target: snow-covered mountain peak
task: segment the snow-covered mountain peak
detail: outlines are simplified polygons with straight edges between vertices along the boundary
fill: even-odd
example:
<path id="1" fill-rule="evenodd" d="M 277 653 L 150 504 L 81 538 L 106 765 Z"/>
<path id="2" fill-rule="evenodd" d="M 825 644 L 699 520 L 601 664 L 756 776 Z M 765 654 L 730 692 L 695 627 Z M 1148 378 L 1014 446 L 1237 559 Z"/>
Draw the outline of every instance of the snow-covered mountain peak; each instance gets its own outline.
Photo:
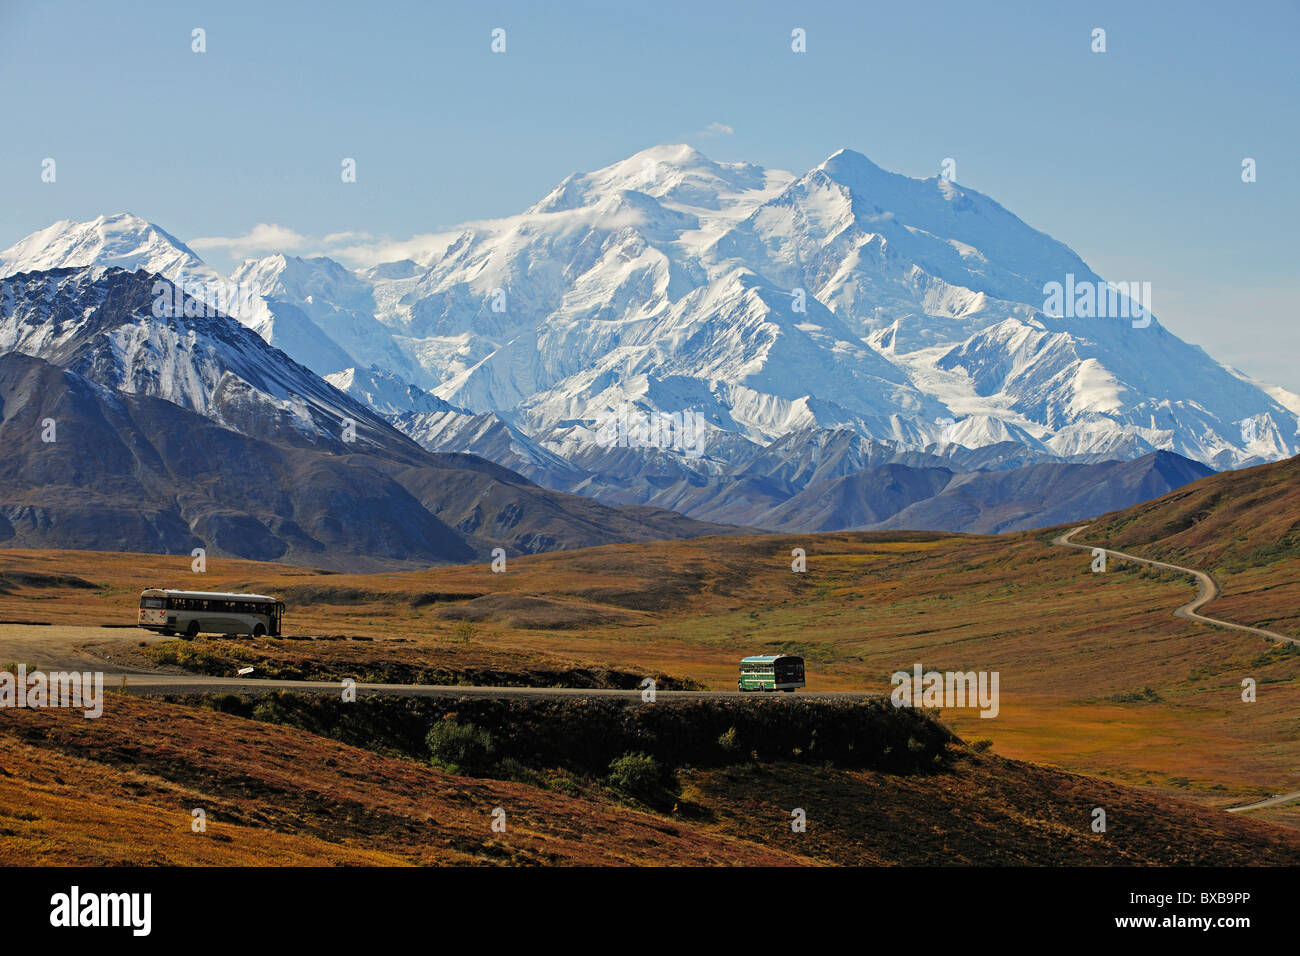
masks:
<path id="1" fill-rule="evenodd" d="M 244 434 L 334 443 L 346 442 L 344 421 L 379 426 L 374 412 L 337 391 L 281 351 L 272 348 L 250 330 L 223 314 L 207 314 L 171 283 L 143 271 L 93 266 L 52 270 L 6 278 L 0 285 L 0 351 L 22 352 L 68 368 L 115 389 L 159 398 L 196 412 Z M 371 442 L 384 428 L 363 429 L 358 441 Z"/>
<path id="2" fill-rule="evenodd" d="M 305 365 L 386 414 L 427 415 L 423 434 L 451 441 L 450 423 L 468 413 L 496 442 L 504 427 L 516 452 L 525 438 L 564 455 L 556 441 L 626 403 L 669 416 L 697 410 L 744 449 L 804 429 L 841 429 L 919 452 L 935 442 L 969 450 L 1019 444 L 1032 455 L 1144 454 L 1163 447 L 1217 466 L 1294 452 L 1300 399 L 1225 369 L 1158 323 L 1052 308 L 1048 288 L 1106 285 L 1075 253 L 970 186 L 942 177 L 919 179 L 886 170 L 854 150 L 842 148 L 799 177 L 746 163 L 716 162 L 689 145 L 648 148 L 597 170 L 567 176 L 539 202 L 515 216 L 472 224 L 431 261 L 406 259 L 355 272 L 332 260 L 279 254 L 244 262 L 230 280 L 251 304 L 235 317 Z M 178 281 L 212 274 L 182 243 L 137 217 L 115 216 L 84 223 L 57 223 L 0 254 L 0 267 L 10 271 L 90 264 L 159 272 Z M 457 408 L 419 410 L 419 393 L 429 393 Z"/>
<path id="3" fill-rule="evenodd" d="M 814 168 L 825 172 L 834 178 L 844 181 L 850 179 L 861 181 L 868 177 L 885 177 L 898 174 L 892 174 L 878 166 L 862 153 L 846 147 L 841 147 Z"/>
<path id="4" fill-rule="evenodd" d="M 290 298 L 308 298 L 326 291 L 337 294 L 345 290 L 364 295 L 370 287 L 360 277 L 336 261 L 325 256 L 308 258 L 282 254 L 277 254 L 258 259 L 245 260 L 230 277 L 235 282 L 249 283 L 257 287 L 261 294 L 286 296 Z"/>
<path id="5" fill-rule="evenodd" d="M 768 170 L 749 163 L 721 163 L 713 161 L 688 144 L 674 144 L 645 149 L 625 159 L 589 173 L 579 173 L 568 176 L 546 197 L 528 210 L 527 214 L 563 211 L 597 204 L 610 195 L 623 192 L 638 192 L 654 198 L 666 209 L 697 218 L 703 225 L 718 220 L 736 220 L 794 180 L 789 173 Z"/>
<path id="6" fill-rule="evenodd" d="M 175 279 L 185 273 L 217 279 L 217 273 L 206 266 L 188 246 L 156 225 L 130 213 L 112 215 L 102 215 L 87 221 L 62 220 L 32 234 L 0 253 L 0 276 L 64 267 L 102 266 L 149 271 Z"/>

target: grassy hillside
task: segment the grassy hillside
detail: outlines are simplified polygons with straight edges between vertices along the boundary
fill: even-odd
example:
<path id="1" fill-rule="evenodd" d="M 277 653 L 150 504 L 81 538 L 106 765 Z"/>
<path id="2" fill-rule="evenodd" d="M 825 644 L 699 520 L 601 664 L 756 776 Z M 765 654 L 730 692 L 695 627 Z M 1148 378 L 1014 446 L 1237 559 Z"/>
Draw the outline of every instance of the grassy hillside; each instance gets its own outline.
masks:
<path id="1" fill-rule="evenodd" d="M 654 811 L 610 787 L 609 779 L 569 772 L 538 773 L 531 783 L 452 774 L 410 757 L 388 756 L 291 727 L 198 707 L 115 695 L 103 718 L 91 722 L 65 711 L 17 711 L 0 726 L 0 863 L 217 863 L 221 864 L 352 863 L 620 864 L 1027 863 L 1044 865 L 1205 863 L 1255 865 L 1300 865 L 1300 834 L 1117 785 L 955 749 L 940 771 L 904 773 L 782 761 L 677 768 L 682 786 L 674 807 Z M 1094 807 L 1107 810 L 1107 833 L 1090 831 Z M 806 811 L 807 832 L 795 834 L 789 826 L 795 807 Z M 207 812 L 207 832 L 193 833 L 191 810 Z M 505 811 L 506 832 L 492 831 L 493 810 Z"/>
<path id="2" fill-rule="evenodd" d="M 479 565 L 377 575 L 339 574 L 258 562 L 211 560 L 206 575 L 191 574 L 187 558 L 81 552 L 0 551 L 1 620 L 131 624 L 140 588 L 152 585 L 266 591 L 288 600 L 287 633 L 315 639 L 160 644 L 134 628 L 40 629 L 116 662 L 156 666 L 155 660 L 190 653 L 189 666 L 208 671 L 251 661 L 264 673 L 303 671 L 385 678 L 434 673 L 474 682 L 490 671 L 580 685 L 575 676 L 664 675 L 718 689 L 732 689 L 740 656 L 779 649 L 803 654 L 808 660 L 809 689 L 888 692 L 890 673 L 920 661 L 926 668 L 999 670 L 1002 712 L 990 721 L 969 710 L 944 712 L 943 720 L 968 739 L 990 738 L 998 754 L 1141 786 L 1220 807 L 1293 788 L 1300 693 L 1300 656 L 1257 639 L 1175 619 L 1170 611 L 1195 593 L 1187 577 L 1115 563 L 1106 575 L 1090 574 L 1088 554 L 1051 546 L 1049 532 L 1000 537 L 890 533 L 839 533 L 647 543 L 511 559 L 504 575 Z M 1240 702 L 1241 676 L 1254 676 L 1262 690 L 1255 705 Z M 808 572 L 791 572 L 793 547 L 807 550 Z M 5 626 L 0 624 L 0 658 L 6 659 Z"/>
<path id="3" fill-rule="evenodd" d="M 1074 540 L 1095 543 L 1210 571 L 1223 587 L 1223 595 L 1202 612 L 1300 637 L 1300 456 L 1284 461 L 1211 476 L 1149 502 L 1102 517 Z"/>

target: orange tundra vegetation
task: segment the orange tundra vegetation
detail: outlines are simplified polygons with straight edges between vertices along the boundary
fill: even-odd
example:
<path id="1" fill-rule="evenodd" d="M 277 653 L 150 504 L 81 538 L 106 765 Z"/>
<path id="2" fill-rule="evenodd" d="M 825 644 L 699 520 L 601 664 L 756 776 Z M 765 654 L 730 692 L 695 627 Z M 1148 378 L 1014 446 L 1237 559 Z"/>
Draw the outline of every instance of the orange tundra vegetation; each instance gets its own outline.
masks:
<path id="1" fill-rule="evenodd" d="M 995 720 L 981 720 L 975 710 L 944 712 L 941 719 L 967 739 L 987 738 L 999 757 L 971 755 L 972 765 L 1009 758 L 1041 764 L 1032 773 L 1086 773 L 1154 795 L 1220 808 L 1286 790 L 1295 773 L 1300 656 L 1285 646 L 1170 616 L 1195 590 L 1187 576 L 1112 561 L 1106 574 L 1091 574 L 1087 554 L 1052 546 L 1053 529 L 1001 537 L 893 532 L 708 538 L 611 546 L 511 559 L 507 574 L 491 574 L 487 563 L 372 575 L 334 573 L 275 564 L 210 558 L 204 588 L 272 593 L 288 601 L 285 640 L 179 642 L 93 625 L 130 623 L 139 591 L 146 586 L 193 586 L 187 557 L 17 550 L 0 552 L 0 618 L 76 626 L 65 638 L 119 664 L 226 672 L 237 663 L 254 662 L 264 673 L 382 680 L 436 675 L 441 682 L 486 682 L 484 674 L 504 673 L 517 682 L 615 686 L 628 675 L 657 674 L 691 686 L 731 689 L 741 655 L 776 651 L 801 654 L 808 663 L 808 690 L 890 691 L 889 674 L 919 663 L 927 670 L 998 670 L 1001 708 Z M 1225 591 L 1204 613 L 1296 634 L 1295 460 L 1202 480 L 1153 502 L 1098 519 L 1076 539 L 1213 570 Z M 695 771 L 681 772 L 686 792 L 711 793 L 709 785 L 745 770 Z M 1295 825 L 1294 806 L 1252 812 L 1251 818 Z M 1240 701 L 1241 677 L 1255 678 L 1261 693 L 1253 705 Z M 796 547 L 807 550 L 807 572 L 792 573 L 789 554 Z M 6 627 L 0 624 L 0 656 L 4 656 Z"/>

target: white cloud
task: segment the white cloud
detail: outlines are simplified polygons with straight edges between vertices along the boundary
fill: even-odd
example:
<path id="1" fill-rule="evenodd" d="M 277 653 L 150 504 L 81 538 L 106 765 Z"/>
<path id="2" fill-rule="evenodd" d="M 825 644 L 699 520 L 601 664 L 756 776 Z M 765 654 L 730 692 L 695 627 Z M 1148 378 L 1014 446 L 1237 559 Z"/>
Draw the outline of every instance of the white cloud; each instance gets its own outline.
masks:
<path id="1" fill-rule="evenodd" d="M 186 243 L 195 251 L 211 251 L 235 257 L 249 258 L 271 253 L 300 250 L 312 241 L 294 230 L 274 224 L 258 223 L 245 235 L 232 237 L 200 237 Z"/>
<path id="2" fill-rule="evenodd" d="M 426 233 L 400 239 L 357 231 L 339 231 L 319 237 L 309 236 L 279 225 L 260 223 L 243 235 L 228 237 L 213 236 L 194 239 L 187 244 L 217 269 L 231 269 L 242 261 L 280 253 L 308 258 L 326 256 L 352 269 L 365 269 L 379 264 L 409 259 L 426 266 L 438 258 L 466 232 L 511 230 L 530 220 L 529 216 L 515 216 L 494 220 L 481 220 L 462 223 L 446 231 Z M 598 221 L 604 229 L 643 225 L 644 215 L 634 209 L 612 215 L 595 206 L 543 214 L 546 218 L 562 222 L 572 229 L 588 228 Z"/>
<path id="3" fill-rule="evenodd" d="M 725 136 L 729 136 L 734 135 L 734 127 L 716 121 L 711 123 L 703 130 L 696 134 L 702 137 Z"/>
<path id="4" fill-rule="evenodd" d="M 403 240 L 382 239 L 332 248 L 318 254 L 324 254 L 354 268 L 367 268 L 378 264 L 405 259 L 425 263 L 440 255 L 461 235 L 461 230 L 447 232 L 422 234 Z M 356 235 L 358 239 L 373 240 L 370 236 Z"/>
<path id="5" fill-rule="evenodd" d="M 307 257 L 328 256 L 352 268 L 366 268 L 380 263 L 409 258 L 424 262 L 440 254 L 461 234 L 460 230 L 423 234 L 400 240 L 378 237 L 362 231 L 341 231 L 318 237 L 309 236 L 279 225 L 259 223 L 243 235 L 201 237 L 187 242 L 190 247 L 205 257 L 222 258 L 234 263 L 247 259 L 282 253 Z"/>

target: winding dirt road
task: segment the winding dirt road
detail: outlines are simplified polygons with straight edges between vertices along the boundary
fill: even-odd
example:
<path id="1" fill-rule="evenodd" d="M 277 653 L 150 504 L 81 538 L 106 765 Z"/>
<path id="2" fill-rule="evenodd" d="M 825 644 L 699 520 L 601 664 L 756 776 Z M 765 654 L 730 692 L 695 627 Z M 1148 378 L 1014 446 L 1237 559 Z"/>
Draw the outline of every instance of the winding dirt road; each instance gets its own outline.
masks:
<path id="1" fill-rule="evenodd" d="M 1175 609 L 1175 616 L 1227 629 L 1248 632 L 1270 639 L 1300 646 L 1300 640 L 1274 631 L 1208 617 L 1197 613 L 1198 609 L 1218 597 L 1220 589 L 1216 581 L 1207 573 L 1199 570 L 1145 558 L 1093 545 L 1075 543 L 1070 540 L 1075 534 L 1085 529 L 1089 525 L 1080 525 L 1055 538 L 1053 544 L 1090 552 L 1101 550 L 1110 558 L 1116 558 L 1176 571 L 1192 576 L 1198 582 L 1198 594 L 1194 600 Z M 1227 812 L 1239 812 L 1276 806 L 1300 799 L 1300 790 L 1290 793 L 1278 794 L 1254 803 L 1227 808 Z"/>
<path id="2" fill-rule="evenodd" d="M 1195 569 L 1158 561 L 1092 545 L 1074 543 L 1070 539 L 1089 525 L 1081 525 L 1055 538 L 1053 544 L 1087 551 L 1102 550 L 1107 556 L 1180 572 L 1194 577 L 1198 584 L 1198 596 L 1192 601 L 1179 607 L 1173 612 L 1175 616 L 1233 630 L 1250 632 L 1273 640 L 1300 646 L 1300 640 L 1277 632 L 1208 617 L 1197 613 L 1198 609 L 1218 597 L 1220 593 L 1219 585 L 1208 573 Z"/>

